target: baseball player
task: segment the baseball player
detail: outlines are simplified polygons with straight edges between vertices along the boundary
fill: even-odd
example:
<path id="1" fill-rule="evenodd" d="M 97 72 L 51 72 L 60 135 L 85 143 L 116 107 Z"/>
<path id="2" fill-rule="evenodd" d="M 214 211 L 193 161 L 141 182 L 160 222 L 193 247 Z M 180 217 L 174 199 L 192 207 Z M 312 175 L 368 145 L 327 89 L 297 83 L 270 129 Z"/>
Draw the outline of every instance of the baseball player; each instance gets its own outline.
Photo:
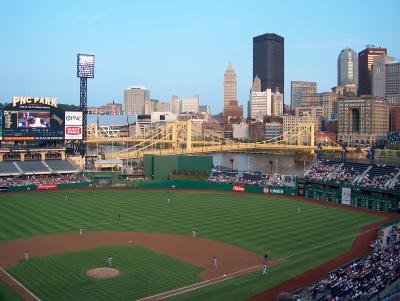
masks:
<path id="1" fill-rule="evenodd" d="M 108 266 L 111 267 L 112 267 L 112 258 L 110 255 L 108 258 Z"/>
<path id="2" fill-rule="evenodd" d="M 68 201 L 68 197 L 69 196 L 65 195 L 65 201 Z"/>
<path id="3" fill-rule="evenodd" d="M 265 259 L 264 261 L 262 274 L 263 276 L 267 276 L 267 272 L 269 263 L 268 256 L 269 255 L 265 254 Z"/>
<path id="4" fill-rule="evenodd" d="M 80 228 L 79 233 L 81 238 L 83 238 L 83 228 Z"/>
<path id="5" fill-rule="evenodd" d="M 24 259 L 25 263 L 27 263 L 29 258 L 29 254 L 28 250 L 25 250 L 24 255 Z"/>
<path id="6" fill-rule="evenodd" d="M 194 228 L 192 231 L 192 238 L 196 238 L 196 231 Z"/>
<path id="7" fill-rule="evenodd" d="M 215 255 L 213 258 L 213 265 L 214 269 L 217 269 L 218 267 L 218 263 L 217 258 Z"/>

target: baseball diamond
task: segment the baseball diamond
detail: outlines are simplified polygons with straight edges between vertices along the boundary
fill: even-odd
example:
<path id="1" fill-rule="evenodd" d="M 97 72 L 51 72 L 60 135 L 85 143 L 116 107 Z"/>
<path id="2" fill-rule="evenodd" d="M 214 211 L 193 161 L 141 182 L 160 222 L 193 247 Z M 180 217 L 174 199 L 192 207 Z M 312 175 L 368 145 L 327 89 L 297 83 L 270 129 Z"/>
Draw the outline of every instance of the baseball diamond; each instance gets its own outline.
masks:
<path id="1" fill-rule="evenodd" d="M 210 191 L 149 190 L 70 190 L 24 193 L 4 193 L 0 201 L 0 219 L 2 223 L 0 234 L 0 264 L 7 272 L 41 300 L 133 300 L 138 299 L 155 300 L 169 297 L 175 300 L 244 300 L 280 284 L 284 284 L 305 272 L 326 265 L 333 260 L 348 258 L 347 251 L 359 241 L 368 243 L 376 231 L 377 224 L 386 221 L 389 215 L 372 213 L 368 211 L 313 201 L 300 201 L 296 198 L 249 194 L 219 193 Z M 86 274 L 87 270 L 106 267 L 108 256 L 112 256 L 112 267 L 119 271 L 120 275 L 112 279 L 100 280 L 89 278 Z M 264 256 L 267 252 L 271 261 L 267 277 L 261 275 Z M 29 250 L 29 260 L 24 263 L 23 256 L 25 250 Z M 218 269 L 213 266 L 213 257 L 218 257 Z M 196 238 L 192 237 L 192 229 L 196 229 Z M 80 235 L 80 229 L 84 229 L 84 235 Z M 363 228 L 362 234 L 356 235 Z"/>

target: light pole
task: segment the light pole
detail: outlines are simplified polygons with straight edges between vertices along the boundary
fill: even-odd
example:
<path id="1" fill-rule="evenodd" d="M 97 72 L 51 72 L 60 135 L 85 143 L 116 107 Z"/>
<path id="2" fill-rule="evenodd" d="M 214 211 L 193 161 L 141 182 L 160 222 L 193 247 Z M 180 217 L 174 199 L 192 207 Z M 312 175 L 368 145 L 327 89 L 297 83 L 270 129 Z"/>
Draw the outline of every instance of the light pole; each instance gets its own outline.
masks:
<path id="1" fill-rule="evenodd" d="M 278 165 L 278 159 L 275 160 L 276 165 L 274 166 L 276 166 L 276 170 L 275 174 L 279 174 L 277 173 Z"/>

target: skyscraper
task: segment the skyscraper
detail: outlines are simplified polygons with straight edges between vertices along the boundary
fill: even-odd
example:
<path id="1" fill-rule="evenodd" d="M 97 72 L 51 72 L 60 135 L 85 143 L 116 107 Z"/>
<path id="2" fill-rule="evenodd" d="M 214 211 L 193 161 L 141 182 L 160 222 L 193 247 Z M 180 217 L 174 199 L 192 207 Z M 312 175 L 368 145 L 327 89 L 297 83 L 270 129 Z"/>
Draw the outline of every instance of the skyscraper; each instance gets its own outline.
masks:
<path id="1" fill-rule="evenodd" d="M 236 73 L 231 64 L 230 62 L 224 74 L 224 107 L 229 106 L 231 101 L 237 101 L 237 86 Z"/>
<path id="2" fill-rule="evenodd" d="M 313 94 L 317 92 L 317 83 L 315 82 L 301 81 L 291 81 L 291 109 L 295 109 L 296 107 L 301 106 L 302 100 L 302 95 L 307 94 Z"/>
<path id="3" fill-rule="evenodd" d="M 348 84 L 353 84 L 358 85 L 358 57 L 357 52 L 350 48 L 345 48 L 340 52 L 338 59 L 338 86 L 344 86 Z"/>
<path id="4" fill-rule="evenodd" d="M 124 98 L 125 114 L 129 115 L 130 114 L 144 114 L 145 112 L 145 102 L 150 100 L 150 91 L 145 88 L 146 87 L 136 86 L 129 86 L 128 89 L 124 91 Z"/>
<path id="5" fill-rule="evenodd" d="M 385 97 L 386 95 L 386 64 L 390 63 L 395 61 L 395 58 L 385 55 L 381 55 L 383 56 L 378 56 L 374 57 L 374 58 L 371 71 L 372 75 L 372 92 L 373 96 L 381 97 Z"/>
<path id="6" fill-rule="evenodd" d="M 367 48 L 362 51 L 358 54 L 358 70 L 359 74 L 358 78 L 359 80 L 358 95 L 372 95 L 372 73 L 371 71 L 374 57 L 382 55 L 387 55 L 387 48 L 377 48 L 371 45 L 367 45 Z"/>
<path id="7" fill-rule="evenodd" d="M 237 88 L 236 73 L 230 62 L 224 74 L 224 107 L 223 112 L 225 128 L 225 131 L 230 130 L 229 123 L 233 120 L 241 120 L 243 117 L 243 106 L 238 106 L 237 93 Z"/>
<path id="8" fill-rule="evenodd" d="M 261 91 L 265 91 L 267 88 L 274 92 L 277 87 L 281 93 L 284 93 L 284 38 L 274 33 L 268 33 L 253 38 L 253 80 L 257 75 L 261 81 Z"/>

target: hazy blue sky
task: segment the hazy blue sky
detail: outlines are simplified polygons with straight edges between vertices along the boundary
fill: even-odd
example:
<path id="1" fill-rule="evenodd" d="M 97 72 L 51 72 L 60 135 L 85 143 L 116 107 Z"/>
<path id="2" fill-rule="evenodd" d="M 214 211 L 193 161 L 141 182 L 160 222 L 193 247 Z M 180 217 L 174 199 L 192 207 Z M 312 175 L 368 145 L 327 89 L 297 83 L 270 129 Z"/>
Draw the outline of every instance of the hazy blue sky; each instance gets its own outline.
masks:
<path id="1" fill-rule="evenodd" d="M 237 73 L 239 103 L 247 105 L 248 94 L 252 79 L 252 37 L 266 33 L 277 33 L 285 38 L 285 103 L 290 102 L 290 80 L 318 81 L 318 91 L 330 91 L 331 87 L 336 85 L 337 71 L 337 57 L 341 49 L 348 46 L 360 51 L 370 44 L 388 48 L 388 54 L 400 59 L 400 0 L 370 1 L 312 0 L 238 1 L 216 0 L 181 1 L 175 0 L 143 1 L 63 1 L 5 0 L 0 2 L 0 55 L 2 59 L 0 67 L 0 102 L 10 102 L 12 95 L 43 96 L 55 96 L 63 103 L 79 104 L 79 81 L 76 77 L 76 53 L 96 54 L 95 78 L 88 81 L 88 105 L 97 105 L 113 100 L 123 102 L 123 90 L 130 85 L 144 85 L 150 89 L 152 98 L 170 101 L 173 94 L 183 97 L 190 97 L 194 94 L 200 95 L 200 103 L 210 105 L 213 113 L 221 111 L 223 99 L 223 72 L 231 61 Z"/>

